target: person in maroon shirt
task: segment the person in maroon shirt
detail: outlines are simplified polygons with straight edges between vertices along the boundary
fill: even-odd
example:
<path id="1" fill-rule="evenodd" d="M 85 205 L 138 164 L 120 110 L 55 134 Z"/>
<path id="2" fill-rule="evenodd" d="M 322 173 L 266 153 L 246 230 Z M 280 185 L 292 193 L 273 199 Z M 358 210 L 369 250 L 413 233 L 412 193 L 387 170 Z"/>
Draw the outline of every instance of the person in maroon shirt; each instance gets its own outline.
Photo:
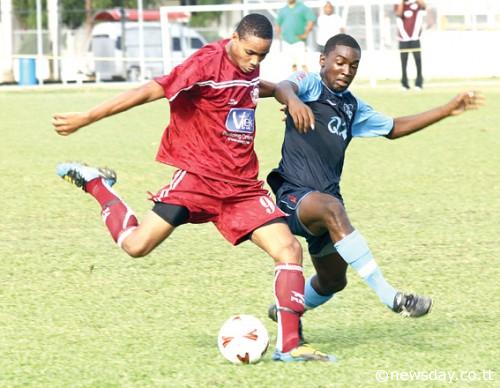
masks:
<path id="1" fill-rule="evenodd" d="M 403 0 L 395 5 L 396 23 L 398 35 L 402 72 L 402 77 L 401 81 L 403 89 L 410 89 L 408 81 L 407 71 L 408 53 L 412 53 L 415 61 L 417 73 L 415 83 L 415 87 L 420 90 L 423 86 L 423 81 L 420 38 L 422 31 L 426 5 L 423 0 Z"/>
<path id="2" fill-rule="evenodd" d="M 170 105 L 170 122 L 163 135 L 157 155 L 157 161 L 177 167 L 170 183 L 151 196 L 154 203 L 152 211 L 139 223 L 133 212 L 111 188 L 116 181 L 116 174 L 111 169 L 99 169 L 79 163 L 62 163 L 57 166 L 58 175 L 93 196 L 101 206 L 103 219 L 112 237 L 122 249 L 132 257 L 144 257 L 173 233 L 176 227 L 183 224 L 212 222 L 229 242 L 236 245 L 248 239 L 269 254 L 275 262 L 274 292 L 278 308 L 279 321 L 276 349 L 272 359 L 283 361 L 334 361 L 334 357 L 327 355 L 299 342 L 299 320 L 304 310 L 304 278 L 302 268 L 302 252 L 300 244 L 291 233 L 284 219 L 285 215 L 274 203 L 258 178 L 258 162 L 254 149 L 255 123 L 255 110 L 258 97 L 273 96 L 274 84 L 259 80 L 259 64 L 269 52 L 273 35 L 271 22 L 262 15 L 250 14 L 243 18 L 230 39 L 206 45 L 167 75 L 155 79 L 138 88 L 123 93 L 83 113 L 60 113 L 54 115 L 53 124 L 57 133 L 66 136 L 91 123 L 139 105 L 166 97 Z"/>

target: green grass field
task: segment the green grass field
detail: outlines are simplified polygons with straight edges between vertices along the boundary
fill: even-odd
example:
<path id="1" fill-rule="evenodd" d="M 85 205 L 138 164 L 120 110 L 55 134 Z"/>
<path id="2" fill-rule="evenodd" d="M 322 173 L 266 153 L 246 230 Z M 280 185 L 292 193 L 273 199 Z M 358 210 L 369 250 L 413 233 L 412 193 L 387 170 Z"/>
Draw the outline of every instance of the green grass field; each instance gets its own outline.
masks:
<path id="1" fill-rule="evenodd" d="M 146 195 L 169 182 L 173 169 L 154 162 L 154 155 L 168 117 L 165 100 L 144 106 L 103 121 L 67 138 L 57 136 L 49 124 L 53 112 L 83 110 L 117 93 L 117 89 L 65 89 L 42 91 L 0 91 L 1 162 L 0 283 L 0 386 L 71 387 L 225 386 L 264 387 L 361 387 L 378 385 L 377 377 L 388 380 L 385 385 L 405 385 L 418 382 L 420 386 L 441 386 L 451 379 L 459 385 L 499 386 L 500 344 L 500 126 L 500 86 L 484 83 L 481 87 L 488 101 L 481 110 L 444 121 L 420 133 L 396 141 L 357 139 L 352 142 L 346 162 L 342 192 L 353 223 L 365 235 L 387 279 L 400 289 L 431 295 L 436 303 L 430 316 L 417 320 L 403 319 L 382 306 L 374 294 L 349 270 L 349 286 L 326 305 L 304 316 L 306 338 L 315 346 L 340 358 L 338 364 L 284 364 L 272 362 L 270 351 L 258 365 L 232 366 L 219 355 L 216 344 L 217 332 L 226 318 L 237 313 L 253 314 L 264 321 L 274 345 L 276 330 L 265 314 L 272 300 L 273 265 L 271 259 L 249 242 L 234 248 L 223 239 L 212 225 L 184 226 L 146 259 L 130 259 L 114 245 L 101 220 L 95 200 L 57 178 L 54 168 L 59 161 L 81 160 L 94 164 L 111 166 L 119 172 L 117 191 L 140 216 L 152 207 Z M 404 93 L 393 87 L 352 89 L 357 95 L 389 115 L 410 114 L 445 102 L 469 84 L 458 83 L 437 88 L 430 86 L 421 93 Z M 278 104 L 262 100 L 258 112 L 257 147 L 263 177 L 279 160 L 282 129 Z M 305 255 L 306 277 L 313 273 L 309 258 Z"/>

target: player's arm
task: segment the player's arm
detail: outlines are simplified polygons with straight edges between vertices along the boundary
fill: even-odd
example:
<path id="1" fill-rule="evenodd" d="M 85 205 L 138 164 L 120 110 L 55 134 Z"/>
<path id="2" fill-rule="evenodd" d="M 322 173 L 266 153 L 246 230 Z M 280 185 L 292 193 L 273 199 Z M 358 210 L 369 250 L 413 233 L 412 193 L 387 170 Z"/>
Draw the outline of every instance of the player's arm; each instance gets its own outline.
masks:
<path id="1" fill-rule="evenodd" d="M 298 86 L 293 82 L 285 80 L 277 84 L 275 90 L 274 95 L 277 101 L 287 106 L 288 113 L 294 122 L 296 129 L 301 133 L 306 133 L 310 129 L 314 129 L 315 118 L 313 112 L 307 105 L 302 102 L 298 96 Z"/>
<path id="2" fill-rule="evenodd" d="M 310 34 L 314 27 L 314 22 L 310 20 L 309 20 L 306 25 L 304 33 L 299 35 L 298 36 L 299 39 L 303 40 L 307 39 L 308 35 Z"/>
<path id="3" fill-rule="evenodd" d="M 275 29 L 275 34 L 280 40 L 281 38 L 281 26 L 278 24 L 276 24 Z"/>
<path id="4" fill-rule="evenodd" d="M 139 87 L 127 91 L 97 105 L 86 112 L 78 112 L 56 113 L 53 117 L 52 123 L 56 132 L 60 135 L 66 136 L 85 126 L 95 122 L 99 120 L 127 110 L 133 107 L 162 98 L 164 95 L 164 89 L 155 81 L 151 81 Z"/>
<path id="5" fill-rule="evenodd" d="M 404 0 L 403 0 L 394 6 L 394 11 L 396 16 L 398 17 L 402 17 L 403 15 L 404 4 Z"/>
<path id="6" fill-rule="evenodd" d="M 425 128 L 430 125 L 435 123 L 447 117 L 458 115 L 468 110 L 476 109 L 484 104 L 484 98 L 482 94 L 477 92 L 470 91 L 460 93 L 446 104 L 418 114 L 400 117 L 394 119 L 394 124 L 393 129 L 385 136 L 390 139 L 394 139 L 409 135 Z"/>
<path id="7" fill-rule="evenodd" d="M 426 9 L 426 4 L 424 0 L 417 0 L 417 2 L 421 9 L 424 9 L 422 10 Z"/>
<path id="8" fill-rule="evenodd" d="M 275 92 L 276 84 L 272 82 L 264 80 L 260 80 L 259 83 L 259 98 L 273 97 Z"/>

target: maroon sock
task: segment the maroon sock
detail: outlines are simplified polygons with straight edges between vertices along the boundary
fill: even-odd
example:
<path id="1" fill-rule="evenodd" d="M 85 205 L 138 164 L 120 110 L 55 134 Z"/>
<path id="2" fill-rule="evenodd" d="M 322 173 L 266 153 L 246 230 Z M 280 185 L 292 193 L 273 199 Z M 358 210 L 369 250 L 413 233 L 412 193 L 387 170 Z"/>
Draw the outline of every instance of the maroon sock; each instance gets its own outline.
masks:
<path id="1" fill-rule="evenodd" d="M 102 178 L 98 178 L 90 181 L 85 185 L 85 190 L 97 200 L 101 206 L 103 220 L 115 242 L 119 242 L 120 237 L 122 233 L 136 227 L 139 224 L 133 212 L 111 189 L 109 185 L 105 184 Z"/>
<path id="2" fill-rule="evenodd" d="M 274 289 L 277 307 L 278 322 L 277 347 L 279 351 L 288 352 L 299 345 L 299 320 L 304 311 L 304 279 L 302 266 L 295 264 L 278 264 L 275 268 L 275 274 Z"/>

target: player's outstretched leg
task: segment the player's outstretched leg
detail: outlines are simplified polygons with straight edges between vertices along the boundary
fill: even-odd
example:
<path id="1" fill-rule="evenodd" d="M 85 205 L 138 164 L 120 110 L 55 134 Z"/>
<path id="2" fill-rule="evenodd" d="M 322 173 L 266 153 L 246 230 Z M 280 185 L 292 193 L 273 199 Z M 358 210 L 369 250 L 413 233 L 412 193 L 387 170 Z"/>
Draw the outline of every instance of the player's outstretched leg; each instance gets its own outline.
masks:
<path id="1" fill-rule="evenodd" d="M 416 295 L 417 294 L 407 294 L 398 292 L 394 298 L 393 311 L 400 314 L 405 317 L 418 317 L 423 316 L 429 313 L 431 309 L 432 305 L 432 299 L 428 297 Z"/>
<path id="2" fill-rule="evenodd" d="M 124 239 L 138 226 L 138 222 L 134 213 L 116 193 L 110 188 L 116 181 L 116 174 L 112 169 L 92 167 L 78 162 L 71 162 L 69 163 L 62 163 L 57 166 L 57 173 L 60 177 L 76 186 L 81 188 L 95 198 L 101 206 L 103 219 L 113 239 L 120 247 Z"/>

